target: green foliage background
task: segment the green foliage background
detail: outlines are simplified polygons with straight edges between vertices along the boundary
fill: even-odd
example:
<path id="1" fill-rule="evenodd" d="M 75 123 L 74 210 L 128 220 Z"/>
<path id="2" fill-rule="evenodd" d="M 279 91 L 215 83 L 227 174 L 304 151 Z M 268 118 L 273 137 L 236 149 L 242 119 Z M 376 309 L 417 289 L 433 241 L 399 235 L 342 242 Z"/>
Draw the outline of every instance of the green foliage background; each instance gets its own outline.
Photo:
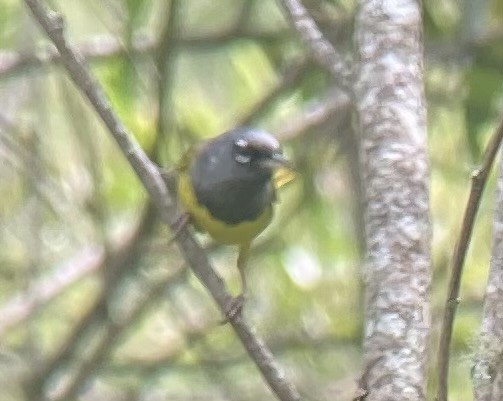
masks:
<path id="1" fill-rule="evenodd" d="M 92 0 L 85 2 L 59 0 L 50 4 L 65 15 L 68 37 L 77 47 L 115 37 L 122 47 L 116 54 L 91 57 L 88 61 L 116 111 L 143 147 L 161 166 L 170 167 L 191 144 L 245 122 L 279 134 L 326 98 L 334 84 L 325 72 L 314 66 L 273 0 L 234 1 L 187 0 L 179 2 L 164 53 L 153 45 L 138 45 L 138 38 L 159 39 L 169 24 L 170 1 L 165 0 Z M 106 287 L 106 314 L 79 342 L 74 354 L 45 385 L 50 391 L 66 369 L 80 366 L 96 338 L 125 319 L 129 310 L 159 282 L 167 281 L 139 316 L 117 331 L 101 360 L 92 365 L 80 395 L 107 394 L 107 400 L 167 394 L 168 399 L 273 399 L 228 327 L 216 325 L 220 318 L 206 292 L 190 273 L 171 281 L 170 277 L 183 264 L 174 247 L 165 246 L 170 233 L 155 223 L 143 234 L 127 270 L 109 284 L 103 284 L 108 267 L 80 279 L 34 309 L 27 318 L 0 332 L 0 382 L 9 386 L 0 399 L 22 399 L 20 378 L 52 357 Z M 0 61 L 0 311 L 19 293 L 36 303 L 40 295 L 28 289 L 53 273 L 89 245 L 102 246 L 113 260 L 114 250 L 145 217 L 148 199 L 135 176 L 95 115 L 56 63 L 39 63 L 29 59 L 15 68 L 4 69 L 6 57 Z M 287 152 L 298 164 L 302 174 L 281 193 L 275 223 L 257 241 L 248 274 L 252 293 L 245 310 L 246 317 L 266 339 L 303 393 L 318 399 L 349 398 L 337 392 L 360 371 L 362 319 L 362 253 L 361 202 L 356 159 L 354 123 L 343 109 L 319 124 L 313 125 L 284 141 Z M 433 363 L 450 259 L 468 193 L 470 172 L 475 168 L 503 107 L 503 8 L 501 0 L 482 0 L 475 12 L 467 1 L 424 1 L 425 87 L 428 104 L 429 153 L 431 164 L 431 209 L 434 267 L 431 354 Z M 482 204 L 463 280 L 462 297 L 455 329 L 451 400 L 471 400 L 469 375 L 471 355 L 478 330 L 490 252 L 492 193 L 491 184 Z M 0 0 L 0 54 L 39 55 L 48 43 L 20 1 Z M 327 36 L 341 49 L 351 51 L 354 1 L 312 0 L 305 2 Z M 232 247 L 212 247 L 211 259 L 233 291 L 237 291 L 236 252 Z"/>

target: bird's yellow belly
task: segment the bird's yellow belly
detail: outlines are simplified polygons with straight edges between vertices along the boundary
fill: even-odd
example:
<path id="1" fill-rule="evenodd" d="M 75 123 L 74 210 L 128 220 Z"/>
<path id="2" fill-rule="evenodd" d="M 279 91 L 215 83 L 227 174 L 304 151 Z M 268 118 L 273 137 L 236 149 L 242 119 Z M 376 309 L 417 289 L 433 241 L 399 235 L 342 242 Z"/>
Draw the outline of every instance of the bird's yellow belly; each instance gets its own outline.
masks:
<path id="1" fill-rule="evenodd" d="M 191 217 L 197 227 L 208 232 L 217 242 L 228 244 L 243 244 L 248 243 L 265 229 L 270 222 L 273 214 L 272 205 L 270 205 L 253 221 L 248 221 L 236 224 L 228 224 L 218 220 L 210 214 L 206 208 L 198 203 L 190 181 L 189 174 L 183 173 L 179 175 L 178 186 L 178 198 Z"/>

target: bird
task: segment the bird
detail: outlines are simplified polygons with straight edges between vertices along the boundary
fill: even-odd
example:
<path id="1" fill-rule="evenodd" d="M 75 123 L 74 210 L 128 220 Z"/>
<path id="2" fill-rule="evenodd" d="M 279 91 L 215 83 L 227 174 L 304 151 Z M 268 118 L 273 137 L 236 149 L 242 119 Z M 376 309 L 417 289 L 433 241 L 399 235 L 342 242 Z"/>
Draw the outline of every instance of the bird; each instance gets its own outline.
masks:
<path id="1" fill-rule="evenodd" d="M 245 271 L 250 254 L 251 242 L 271 223 L 277 189 L 293 179 L 295 175 L 293 165 L 284 155 L 279 141 L 271 134 L 263 130 L 250 127 L 238 127 L 223 133 L 189 150 L 177 166 L 178 176 L 177 187 L 178 199 L 185 212 L 185 223 L 190 222 L 197 230 L 206 232 L 218 243 L 239 246 L 237 266 L 240 275 L 241 293 L 232 299 L 225 312 L 228 319 L 240 314 L 247 294 L 247 285 Z"/>

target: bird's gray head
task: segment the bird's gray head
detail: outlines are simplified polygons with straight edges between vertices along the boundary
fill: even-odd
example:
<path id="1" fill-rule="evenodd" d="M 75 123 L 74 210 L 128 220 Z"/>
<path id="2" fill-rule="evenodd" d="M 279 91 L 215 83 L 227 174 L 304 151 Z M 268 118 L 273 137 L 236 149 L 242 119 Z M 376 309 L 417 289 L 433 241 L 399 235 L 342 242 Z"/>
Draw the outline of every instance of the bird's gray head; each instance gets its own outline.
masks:
<path id="1" fill-rule="evenodd" d="M 275 169 L 284 166 L 290 167 L 288 161 L 284 156 L 278 140 L 268 133 L 258 129 L 244 127 L 237 129 L 232 132 L 233 142 L 233 155 L 234 159 L 238 164 L 267 173 L 271 173 Z"/>
<path id="2" fill-rule="evenodd" d="M 258 129 L 244 127 L 231 130 L 209 141 L 201 148 L 190 169 L 191 182 L 195 192 L 198 203 L 206 207 L 211 215 L 230 224 L 235 224 L 245 221 L 252 221 L 271 205 L 275 196 L 273 183 L 271 179 L 276 168 L 289 165 L 281 150 L 279 142 L 271 135 Z"/>

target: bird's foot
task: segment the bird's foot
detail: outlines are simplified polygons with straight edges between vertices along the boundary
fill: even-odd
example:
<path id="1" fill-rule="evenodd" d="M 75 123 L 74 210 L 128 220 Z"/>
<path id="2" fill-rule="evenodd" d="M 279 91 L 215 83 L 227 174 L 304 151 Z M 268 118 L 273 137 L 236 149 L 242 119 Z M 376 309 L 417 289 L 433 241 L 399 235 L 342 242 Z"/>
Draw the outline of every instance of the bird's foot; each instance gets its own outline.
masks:
<path id="1" fill-rule="evenodd" d="M 241 318 L 242 312 L 243 307 L 246 299 L 246 294 L 242 293 L 237 296 L 232 298 L 229 298 L 227 303 L 225 307 L 225 318 L 219 323 L 223 325 L 233 320 Z"/>
<path id="2" fill-rule="evenodd" d="M 172 228 L 172 234 L 168 241 L 168 244 L 170 244 L 176 240 L 180 234 L 181 232 L 190 222 L 191 216 L 187 213 L 182 213 L 177 219 Z"/>

